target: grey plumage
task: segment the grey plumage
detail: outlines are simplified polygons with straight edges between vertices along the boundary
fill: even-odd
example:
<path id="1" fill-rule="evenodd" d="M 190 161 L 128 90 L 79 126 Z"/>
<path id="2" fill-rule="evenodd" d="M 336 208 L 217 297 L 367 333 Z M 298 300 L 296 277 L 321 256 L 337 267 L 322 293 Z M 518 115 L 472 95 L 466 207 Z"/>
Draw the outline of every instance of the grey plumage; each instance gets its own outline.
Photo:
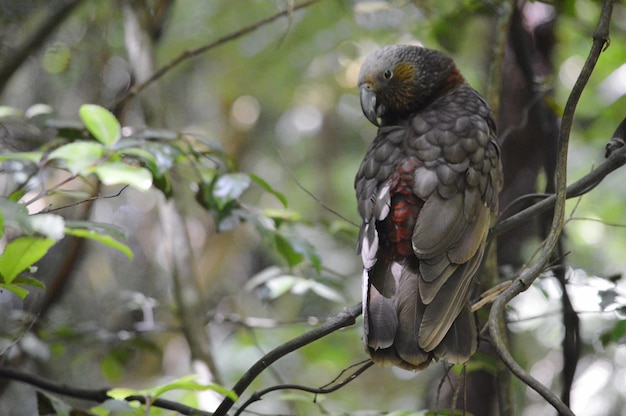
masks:
<path id="1" fill-rule="evenodd" d="M 488 229 L 497 211 L 497 194 L 501 186 L 501 169 L 493 119 L 489 108 L 482 97 L 464 81 L 451 59 L 439 52 L 412 46 L 394 46 L 381 49 L 364 62 L 359 78 L 363 110 L 366 117 L 380 128 L 362 163 L 355 180 L 358 207 L 362 220 L 358 249 L 364 264 L 363 289 L 364 342 L 374 361 L 410 369 L 424 368 L 434 359 L 458 363 L 466 361 L 475 351 L 477 342 L 476 326 L 469 305 L 469 295 L 483 256 Z"/>

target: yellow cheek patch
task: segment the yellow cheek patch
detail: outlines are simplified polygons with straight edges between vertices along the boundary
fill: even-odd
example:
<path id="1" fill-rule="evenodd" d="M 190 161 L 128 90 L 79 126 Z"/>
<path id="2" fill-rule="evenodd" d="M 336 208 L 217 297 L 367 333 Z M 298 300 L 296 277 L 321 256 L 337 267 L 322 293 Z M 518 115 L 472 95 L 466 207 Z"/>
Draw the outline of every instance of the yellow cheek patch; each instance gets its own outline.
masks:
<path id="1" fill-rule="evenodd" d="M 413 66 L 409 64 L 405 63 L 401 63 L 396 66 L 394 72 L 394 76 L 400 80 L 404 82 L 412 81 L 414 79 L 415 73 Z"/>

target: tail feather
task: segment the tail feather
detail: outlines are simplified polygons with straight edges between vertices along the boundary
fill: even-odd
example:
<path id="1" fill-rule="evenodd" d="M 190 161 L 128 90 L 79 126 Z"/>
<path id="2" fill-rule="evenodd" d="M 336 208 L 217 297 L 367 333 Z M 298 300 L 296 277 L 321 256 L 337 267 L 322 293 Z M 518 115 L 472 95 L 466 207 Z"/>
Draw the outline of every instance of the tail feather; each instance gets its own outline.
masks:
<path id="1" fill-rule="evenodd" d="M 419 343 L 419 329 L 424 310 L 424 305 L 418 301 L 419 297 L 418 290 L 418 275 L 410 270 L 410 268 L 405 267 L 402 274 L 396 299 L 396 304 L 398 319 L 398 327 L 395 336 L 394 343 L 394 347 L 399 356 L 406 362 L 415 368 L 421 368 L 427 366 L 431 360 L 432 355 L 418 347 Z"/>
<path id="2" fill-rule="evenodd" d="M 367 325 L 366 338 L 367 346 L 376 350 L 388 348 L 393 344 L 398 323 L 398 319 L 395 306 L 392 299 L 382 296 L 374 286 L 370 286 L 369 291 L 369 298 L 363 312 Z"/>
<path id="3" fill-rule="evenodd" d="M 364 273 L 365 294 L 363 308 L 365 324 L 365 344 L 368 352 L 374 361 L 381 365 L 392 365 L 411 370 L 426 368 L 433 359 L 457 363 L 466 362 L 476 349 L 477 341 L 476 325 L 467 300 L 467 282 L 455 282 L 464 273 L 463 268 L 473 269 L 473 262 L 458 269 L 442 287 L 439 294 L 449 289 L 453 292 L 436 299 L 434 304 L 426 305 L 422 300 L 420 294 L 422 279 L 417 258 L 400 263 L 394 262 L 384 265 L 380 263 L 370 270 Z M 454 300 L 459 306 L 450 305 L 456 310 L 452 316 L 447 316 L 444 304 Z M 435 308 L 440 311 L 433 314 Z"/>
<path id="4" fill-rule="evenodd" d="M 480 264 L 484 248 L 482 246 L 476 255 L 466 263 L 457 267 L 453 274 L 440 289 L 431 303 L 426 306 L 420 329 L 420 346 L 428 351 L 432 351 L 438 346 L 449 331 L 457 317 L 461 312 L 469 303 L 469 291 L 473 282 L 473 278 Z"/>
<path id="5" fill-rule="evenodd" d="M 476 350 L 477 346 L 477 331 L 474 317 L 468 304 L 461 312 L 452 325 L 448 332 L 439 345 L 435 348 L 434 353 L 436 359 L 444 359 L 450 363 L 455 364 L 466 362 L 473 354 Z"/>

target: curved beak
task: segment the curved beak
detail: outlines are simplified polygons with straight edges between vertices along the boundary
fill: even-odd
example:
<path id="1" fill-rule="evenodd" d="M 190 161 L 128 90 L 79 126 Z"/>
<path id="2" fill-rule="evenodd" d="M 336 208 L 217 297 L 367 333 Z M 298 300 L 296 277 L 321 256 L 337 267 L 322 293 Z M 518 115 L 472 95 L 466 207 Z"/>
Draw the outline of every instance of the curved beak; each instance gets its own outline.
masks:
<path id="1" fill-rule="evenodd" d="M 374 125 L 379 126 L 378 117 L 377 100 L 376 93 L 370 83 L 365 83 L 360 86 L 360 99 L 362 110 L 367 119 Z"/>

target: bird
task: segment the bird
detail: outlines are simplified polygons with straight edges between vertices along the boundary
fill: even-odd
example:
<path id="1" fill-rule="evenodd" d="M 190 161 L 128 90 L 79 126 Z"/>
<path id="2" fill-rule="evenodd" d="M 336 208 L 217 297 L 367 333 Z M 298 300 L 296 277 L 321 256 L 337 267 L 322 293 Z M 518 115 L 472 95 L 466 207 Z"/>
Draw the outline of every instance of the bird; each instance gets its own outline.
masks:
<path id="1" fill-rule="evenodd" d="M 426 368 L 431 362 L 465 363 L 476 350 L 478 339 L 475 318 L 471 310 L 470 297 L 485 252 L 487 233 L 497 216 L 499 191 L 502 185 L 502 169 L 494 119 L 487 101 L 467 83 L 451 58 L 442 52 L 415 45 L 390 45 L 377 50 L 363 61 L 358 78 L 361 108 L 364 116 L 379 129 L 357 172 L 354 185 L 361 222 L 357 250 L 363 262 L 362 290 L 363 336 L 365 347 L 373 361 L 383 366 L 394 366 L 413 371 Z"/>

